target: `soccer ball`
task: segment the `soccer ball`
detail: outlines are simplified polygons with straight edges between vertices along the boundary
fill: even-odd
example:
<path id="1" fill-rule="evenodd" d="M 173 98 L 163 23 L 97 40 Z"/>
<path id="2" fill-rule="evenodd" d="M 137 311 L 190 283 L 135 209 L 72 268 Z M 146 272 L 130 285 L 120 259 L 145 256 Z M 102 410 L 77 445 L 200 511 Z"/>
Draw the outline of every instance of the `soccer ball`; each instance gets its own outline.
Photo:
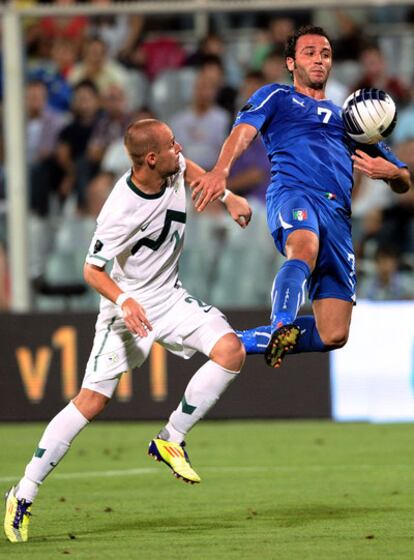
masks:
<path id="1" fill-rule="evenodd" d="M 373 88 L 358 89 L 348 97 L 343 106 L 342 116 L 346 132 L 352 139 L 358 142 L 368 144 L 374 144 L 382 140 L 391 134 L 397 122 L 397 112 L 395 104 L 391 97 L 384 91 Z"/>

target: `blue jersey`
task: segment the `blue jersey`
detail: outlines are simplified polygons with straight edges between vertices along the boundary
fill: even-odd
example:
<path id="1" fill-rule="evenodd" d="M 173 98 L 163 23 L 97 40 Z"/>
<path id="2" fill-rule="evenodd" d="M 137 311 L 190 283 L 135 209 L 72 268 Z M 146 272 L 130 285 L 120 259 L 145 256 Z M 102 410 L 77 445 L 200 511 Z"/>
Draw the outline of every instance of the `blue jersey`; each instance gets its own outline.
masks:
<path id="1" fill-rule="evenodd" d="M 268 192 L 268 197 L 291 193 L 293 187 L 302 193 L 312 196 L 319 194 L 323 196 L 332 195 L 344 209 L 350 212 L 353 177 L 353 163 L 350 157 L 357 146 L 373 156 L 380 155 L 400 167 L 404 166 L 383 143 L 372 146 L 357 144 L 347 136 L 342 120 L 341 108 L 328 99 L 318 100 L 296 92 L 293 86 L 270 84 L 257 90 L 238 114 L 234 125 L 245 123 L 253 126 L 261 133 L 271 164 L 272 179 Z"/>

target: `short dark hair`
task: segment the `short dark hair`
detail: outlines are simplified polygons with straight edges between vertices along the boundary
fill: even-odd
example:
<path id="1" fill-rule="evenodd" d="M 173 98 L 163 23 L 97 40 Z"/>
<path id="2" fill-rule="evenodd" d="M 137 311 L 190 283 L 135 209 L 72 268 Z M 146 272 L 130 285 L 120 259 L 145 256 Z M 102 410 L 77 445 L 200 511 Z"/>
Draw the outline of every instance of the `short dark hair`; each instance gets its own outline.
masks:
<path id="1" fill-rule="evenodd" d="M 223 71 L 224 70 L 223 65 L 223 63 L 221 59 L 218 55 L 212 54 L 202 54 L 199 61 L 197 65 L 198 69 L 201 69 L 209 65 L 213 65 L 219 68 Z"/>
<path id="2" fill-rule="evenodd" d="M 97 96 L 99 96 L 99 90 L 96 84 L 93 80 L 86 78 L 82 80 L 81 80 L 75 84 L 74 88 L 73 86 L 73 91 L 76 92 L 80 89 L 87 88 Z"/>
<path id="3" fill-rule="evenodd" d="M 332 49 L 332 43 L 329 37 L 322 27 L 315 26 L 311 25 L 306 25 L 296 30 L 294 34 L 290 36 L 286 42 L 284 54 L 286 58 L 290 58 L 295 59 L 296 53 L 296 45 L 299 38 L 305 35 L 319 35 L 325 37 L 329 42 Z"/>

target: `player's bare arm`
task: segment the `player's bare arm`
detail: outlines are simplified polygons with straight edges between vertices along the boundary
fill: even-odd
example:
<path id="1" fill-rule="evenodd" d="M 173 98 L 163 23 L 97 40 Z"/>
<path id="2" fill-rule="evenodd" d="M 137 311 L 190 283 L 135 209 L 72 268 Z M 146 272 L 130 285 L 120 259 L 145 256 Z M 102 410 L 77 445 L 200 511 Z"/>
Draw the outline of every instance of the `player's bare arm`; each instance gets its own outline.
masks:
<path id="1" fill-rule="evenodd" d="M 257 135 L 257 129 L 249 124 L 242 123 L 234 128 L 224 143 L 218 160 L 214 168 L 192 182 L 190 186 L 193 191 L 193 197 L 197 211 L 202 212 L 209 202 L 215 200 L 223 195 L 226 186 L 226 182 L 232 166 L 237 159 L 248 147 Z"/>
<path id="2" fill-rule="evenodd" d="M 235 194 L 230 191 L 226 191 L 225 200 L 223 201 L 230 215 L 236 223 L 238 223 L 243 229 L 247 227 L 251 219 L 252 214 L 252 210 L 249 205 L 248 201 L 245 198 Z"/>
<path id="3" fill-rule="evenodd" d="M 92 264 L 86 263 L 84 267 L 84 279 L 89 285 L 104 297 L 115 303 L 117 299 L 123 292 L 107 273 L 104 268 L 101 268 Z M 133 298 L 128 298 L 121 305 L 124 321 L 129 331 L 142 337 L 147 336 L 148 330 L 152 330 L 152 327 L 146 316 L 144 308 Z"/>
<path id="4" fill-rule="evenodd" d="M 184 177 L 186 184 L 191 184 L 196 180 L 202 175 L 206 173 L 205 169 L 193 161 L 185 157 L 186 167 L 184 174 Z"/>
<path id="5" fill-rule="evenodd" d="M 381 157 L 377 157 L 373 158 L 361 150 L 356 150 L 355 155 L 352 156 L 354 164 L 354 168 L 373 179 L 381 179 L 387 181 L 393 191 L 399 194 L 407 192 L 411 185 L 409 169 L 405 168 L 401 168 Z"/>
<path id="6" fill-rule="evenodd" d="M 251 219 L 252 211 L 247 200 L 244 197 L 236 195 L 228 190 L 223 201 L 223 202 L 233 220 L 243 228 L 247 227 Z M 186 164 L 185 179 L 187 183 L 191 183 L 201 176 L 206 173 L 204 169 L 193 161 L 186 158 Z"/>

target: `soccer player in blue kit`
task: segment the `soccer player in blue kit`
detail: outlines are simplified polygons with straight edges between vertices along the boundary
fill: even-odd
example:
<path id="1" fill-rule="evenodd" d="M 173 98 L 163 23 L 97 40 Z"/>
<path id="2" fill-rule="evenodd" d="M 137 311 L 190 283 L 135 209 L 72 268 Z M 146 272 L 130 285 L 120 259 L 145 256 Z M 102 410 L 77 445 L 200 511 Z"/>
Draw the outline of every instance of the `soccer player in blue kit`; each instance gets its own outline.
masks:
<path id="1" fill-rule="evenodd" d="M 216 166 L 191 184 L 198 211 L 202 211 L 208 202 L 222 196 L 232 164 L 248 147 L 257 135 L 261 134 L 272 168 L 272 176 L 266 197 L 268 224 L 277 248 L 287 258 L 277 274 L 272 289 L 271 325 L 239 332 L 248 353 L 264 353 L 268 366 L 279 367 L 286 353 L 325 351 L 342 347 L 347 341 L 356 288 L 355 261 L 351 235 L 351 196 L 353 184 L 353 168 L 372 178 L 385 180 L 394 192 L 405 193 L 410 187 L 410 173 L 405 164 L 399 161 L 385 144 L 367 145 L 357 144 L 346 135 L 341 115 L 341 108 L 325 97 L 325 87 L 332 65 L 332 47 L 324 29 L 308 25 L 300 29 L 287 41 L 285 53 L 287 67 L 293 78 L 293 86 L 269 84 L 256 91 L 238 114 L 233 129 L 223 146 Z M 312 303 L 313 315 L 296 317 L 304 298 L 305 285 Z"/>

